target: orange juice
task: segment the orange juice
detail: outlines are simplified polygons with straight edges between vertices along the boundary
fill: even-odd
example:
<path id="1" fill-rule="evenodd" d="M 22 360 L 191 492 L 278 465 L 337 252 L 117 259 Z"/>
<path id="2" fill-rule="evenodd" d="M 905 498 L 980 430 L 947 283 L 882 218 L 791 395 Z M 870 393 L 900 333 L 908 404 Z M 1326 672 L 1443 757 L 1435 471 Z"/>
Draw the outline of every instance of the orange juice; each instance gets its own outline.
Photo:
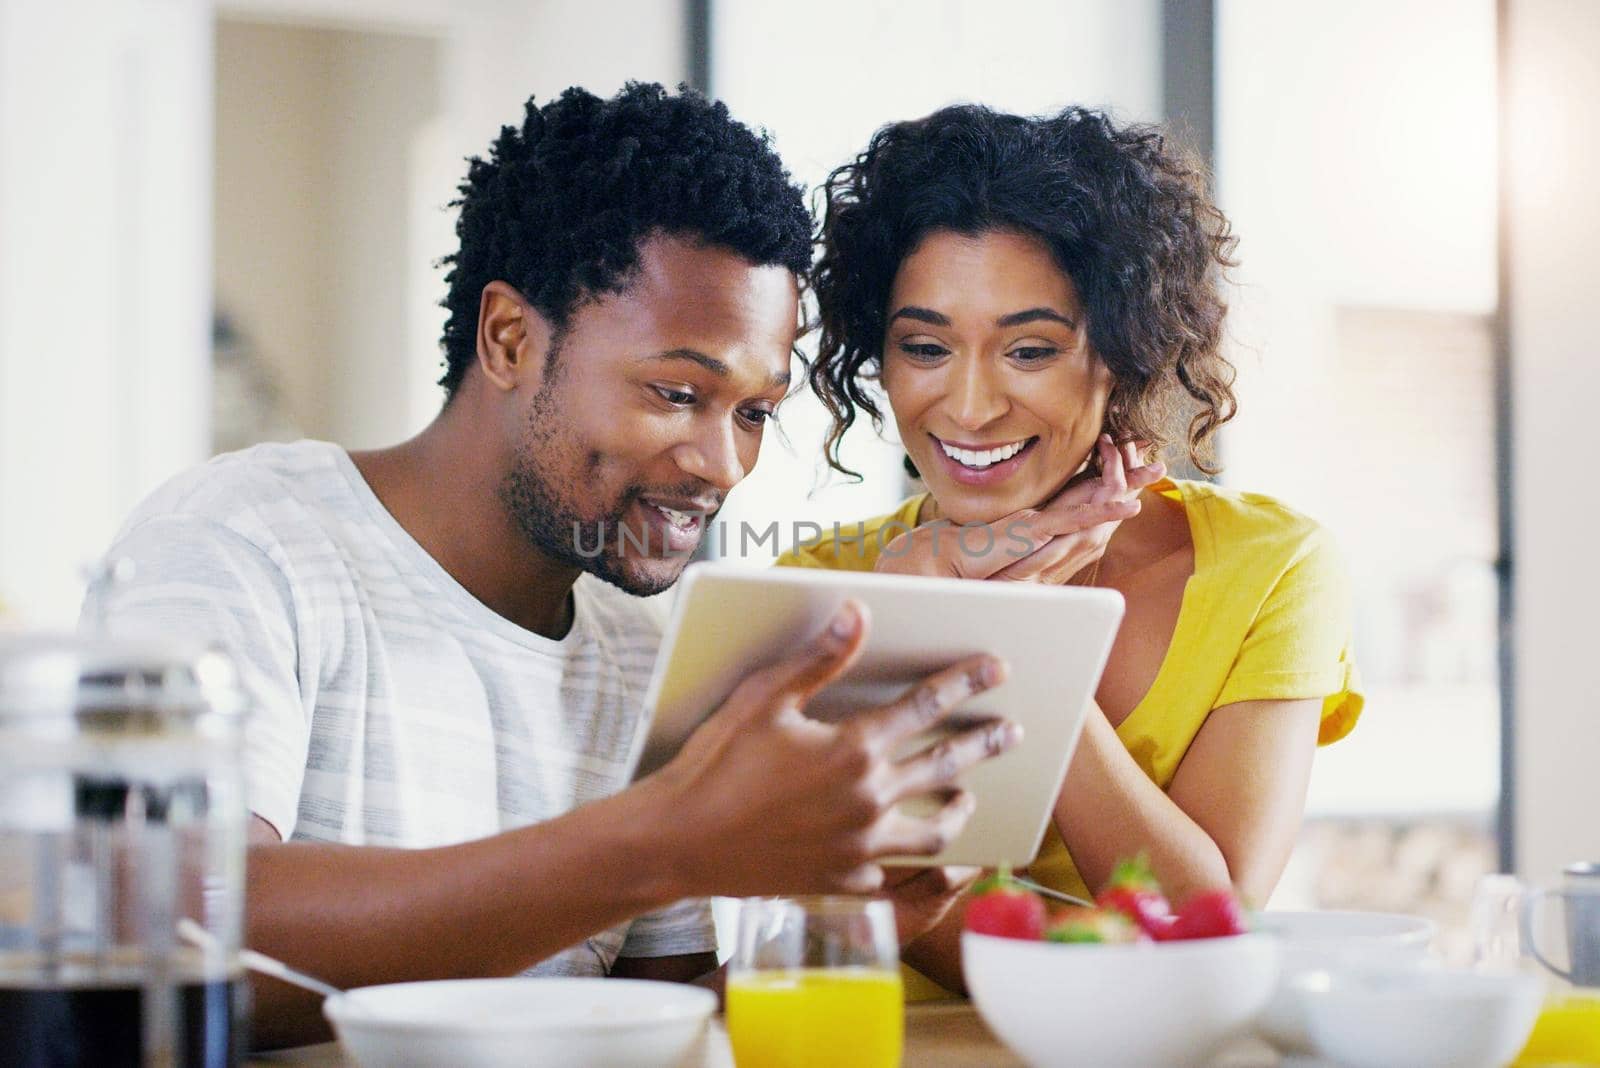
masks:
<path id="1" fill-rule="evenodd" d="M 734 975 L 728 979 L 726 999 L 727 1026 L 737 1068 L 897 1068 L 901 1060 L 904 1026 L 902 981 L 897 971 L 855 967 L 758 971 Z"/>
<path id="2" fill-rule="evenodd" d="M 1527 1043 L 1515 1063 L 1520 1068 L 1542 1065 L 1600 1065 L 1600 996 L 1592 995 L 1557 995 L 1546 1001 Z"/>

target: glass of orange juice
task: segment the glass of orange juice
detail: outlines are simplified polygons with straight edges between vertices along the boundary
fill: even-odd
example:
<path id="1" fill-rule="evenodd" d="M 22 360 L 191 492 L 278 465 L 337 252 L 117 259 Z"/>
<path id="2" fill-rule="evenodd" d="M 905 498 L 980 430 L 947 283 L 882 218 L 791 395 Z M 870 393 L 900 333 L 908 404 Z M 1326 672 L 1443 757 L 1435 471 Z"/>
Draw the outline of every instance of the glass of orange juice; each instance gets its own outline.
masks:
<path id="1" fill-rule="evenodd" d="M 726 999 L 727 1027 L 737 1068 L 897 1068 L 901 1060 L 904 1030 L 904 997 L 900 975 L 893 907 L 889 901 L 842 897 L 752 898 L 741 902 L 734 953 L 729 963 Z"/>

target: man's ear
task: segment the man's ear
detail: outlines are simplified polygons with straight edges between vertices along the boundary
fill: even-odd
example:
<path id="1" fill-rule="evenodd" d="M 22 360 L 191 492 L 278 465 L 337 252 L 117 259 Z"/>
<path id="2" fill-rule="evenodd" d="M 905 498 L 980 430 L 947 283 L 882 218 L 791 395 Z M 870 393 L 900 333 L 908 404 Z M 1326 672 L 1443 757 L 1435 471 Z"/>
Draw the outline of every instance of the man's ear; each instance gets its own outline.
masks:
<path id="1" fill-rule="evenodd" d="M 488 282 L 481 293 L 477 338 L 477 360 L 486 380 L 495 390 L 510 391 L 522 384 L 537 389 L 541 385 L 552 338 L 550 323 L 525 300 L 519 291 L 504 281 Z"/>

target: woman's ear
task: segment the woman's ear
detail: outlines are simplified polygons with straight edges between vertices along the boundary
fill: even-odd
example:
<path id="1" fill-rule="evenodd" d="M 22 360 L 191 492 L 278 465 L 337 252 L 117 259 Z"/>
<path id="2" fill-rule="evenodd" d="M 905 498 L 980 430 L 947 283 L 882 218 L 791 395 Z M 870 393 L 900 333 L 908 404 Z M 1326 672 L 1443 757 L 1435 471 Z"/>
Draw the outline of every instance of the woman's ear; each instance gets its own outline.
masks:
<path id="1" fill-rule="evenodd" d="M 542 382 L 553 333 L 548 320 L 530 305 L 519 291 L 504 281 L 495 280 L 487 284 L 481 293 L 477 340 L 478 364 L 488 382 L 496 389 L 509 391 L 525 384 L 537 389 Z"/>

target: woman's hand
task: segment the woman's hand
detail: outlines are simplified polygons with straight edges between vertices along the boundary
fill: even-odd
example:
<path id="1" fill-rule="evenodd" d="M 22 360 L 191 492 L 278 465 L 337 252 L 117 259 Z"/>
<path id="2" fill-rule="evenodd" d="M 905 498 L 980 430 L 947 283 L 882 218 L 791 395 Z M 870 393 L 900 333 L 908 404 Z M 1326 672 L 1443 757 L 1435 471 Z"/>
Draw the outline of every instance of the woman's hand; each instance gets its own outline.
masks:
<path id="1" fill-rule="evenodd" d="M 1045 507 L 1044 512 L 1051 513 L 1063 506 L 1087 510 L 1118 504 L 1131 506 L 1131 511 L 1126 515 L 1069 531 L 1048 540 L 1031 553 L 991 576 L 1002 580 L 1062 584 L 1102 557 L 1111 538 L 1122 520 L 1137 515 L 1140 508 L 1139 493 L 1165 475 L 1164 465 L 1160 461 L 1141 465 L 1138 446 L 1131 441 L 1115 446 L 1108 435 L 1102 435 L 1096 445 L 1101 471 L 1100 476 L 1071 485 Z"/>
<path id="2" fill-rule="evenodd" d="M 1117 448 L 1105 434 L 1095 443 L 1101 474 L 1076 479 L 1042 508 L 1018 510 L 991 523 L 958 527 L 946 521 L 929 522 L 888 542 L 874 568 L 879 572 L 1061 584 L 1100 557 L 1119 523 L 1139 513 L 1138 494 L 1166 473 L 1160 461 L 1140 466 L 1137 445 L 1131 441 Z"/>

